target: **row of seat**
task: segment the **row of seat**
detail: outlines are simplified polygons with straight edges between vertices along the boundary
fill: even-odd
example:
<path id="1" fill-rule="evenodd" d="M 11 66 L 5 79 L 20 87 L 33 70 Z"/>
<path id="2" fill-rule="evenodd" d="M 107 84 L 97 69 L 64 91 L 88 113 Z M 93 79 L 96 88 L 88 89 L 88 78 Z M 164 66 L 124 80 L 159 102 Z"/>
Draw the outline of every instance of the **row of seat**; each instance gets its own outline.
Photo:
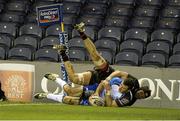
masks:
<path id="1" fill-rule="evenodd" d="M 168 59 L 161 53 L 154 52 L 146 53 L 144 56 L 140 57 L 135 52 L 131 51 L 123 51 L 118 53 L 115 56 L 110 53 L 111 52 L 105 49 L 98 49 L 99 53 L 108 61 L 110 62 L 114 61 L 114 65 L 119 65 L 124 66 L 122 65 L 133 66 L 137 66 L 164 67 L 172 67 L 179 68 L 180 66 L 180 54 L 176 54 L 172 55 Z M 12 48 L 7 52 L 4 48 L 0 47 L 0 59 L 2 60 L 6 58 L 6 60 L 12 60 L 31 61 L 44 61 L 57 62 L 61 62 L 61 60 L 59 54 L 55 50 L 48 48 L 43 48 L 39 49 L 33 53 L 29 48 L 21 47 L 14 47 Z M 69 53 L 70 60 L 75 61 L 87 61 L 91 60 L 89 56 L 87 54 L 85 50 L 76 48 L 70 48 Z"/>

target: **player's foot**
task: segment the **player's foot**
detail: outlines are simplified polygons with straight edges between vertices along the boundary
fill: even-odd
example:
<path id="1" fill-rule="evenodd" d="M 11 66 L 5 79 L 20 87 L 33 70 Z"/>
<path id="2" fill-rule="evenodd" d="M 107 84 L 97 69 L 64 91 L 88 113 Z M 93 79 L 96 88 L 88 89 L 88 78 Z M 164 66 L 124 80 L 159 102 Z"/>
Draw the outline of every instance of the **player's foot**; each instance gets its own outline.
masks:
<path id="1" fill-rule="evenodd" d="M 46 74 L 43 76 L 45 77 L 49 80 L 53 81 L 57 80 L 55 79 L 59 77 L 59 75 L 58 74 L 50 73 Z"/>
<path id="2" fill-rule="evenodd" d="M 67 47 L 63 45 L 53 45 L 53 49 L 57 50 L 59 54 L 60 52 L 60 54 L 66 51 Z"/>
<path id="3" fill-rule="evenodd" d="M 77 31 L 81 32 L 84 32 L 85 30 L 84 25 L 85 27 L 85 23 L 81 22 L 81 23 L 75 25 L 74 27 Z"/>
<path id="4" fill-rule="evenodd" d="M 42 99 L 47 97 L 47 93 L 36 93 L 34 96 L 34 98 L 38 99 Z"/>

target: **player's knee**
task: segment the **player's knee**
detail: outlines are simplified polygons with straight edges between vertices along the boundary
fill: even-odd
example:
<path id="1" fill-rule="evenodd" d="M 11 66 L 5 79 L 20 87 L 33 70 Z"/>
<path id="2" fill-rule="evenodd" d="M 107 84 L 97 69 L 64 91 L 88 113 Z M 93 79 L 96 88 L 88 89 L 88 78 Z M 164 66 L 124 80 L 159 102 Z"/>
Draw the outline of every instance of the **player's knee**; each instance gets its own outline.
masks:
<path id="1" fill-rule="evenodd" d="M 65 96 L 63 100 L 63 104 L 64 103 L 72 105 L 79 105 L 80 101 L 79 97 L 73 97 Z"/>
<path id="2" fill-rule="evenodd" d="M 82 74 L 76 74 L 78 75 L 74 75 L 72 79 L 72 82 L 79 85 L 84 85 L 84 78 Z"/>

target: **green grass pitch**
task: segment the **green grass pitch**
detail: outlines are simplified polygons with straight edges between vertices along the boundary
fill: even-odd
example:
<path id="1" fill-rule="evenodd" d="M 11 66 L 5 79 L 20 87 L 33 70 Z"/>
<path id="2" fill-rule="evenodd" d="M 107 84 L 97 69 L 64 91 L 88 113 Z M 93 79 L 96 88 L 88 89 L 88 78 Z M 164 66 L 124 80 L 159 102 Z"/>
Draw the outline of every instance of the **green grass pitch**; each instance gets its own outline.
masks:
<path id="1" fill-rule="evenodd" d="M 2 102 L 4 103 L 0 103 L 0 120 L 180 120 L 180 110 L 178 109 L 169 109 L 149 108 L 127 107 L 120 108 L 108 107 L 101 107 L 83 106 L 67 105 L 56 103 L 6 103 Z"/>

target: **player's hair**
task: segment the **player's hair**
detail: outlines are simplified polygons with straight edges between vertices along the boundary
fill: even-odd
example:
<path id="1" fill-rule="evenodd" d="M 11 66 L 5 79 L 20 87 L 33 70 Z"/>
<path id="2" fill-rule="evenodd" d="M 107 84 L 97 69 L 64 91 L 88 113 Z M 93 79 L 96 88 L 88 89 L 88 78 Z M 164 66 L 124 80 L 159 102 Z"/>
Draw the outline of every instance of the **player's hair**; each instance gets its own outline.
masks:
<path id="1" fill-rule="evenodd" d="M 143 90 L 145 95 L 145 98 L 149 97 L 151 95 L 151 91 L 148 86 L 144 86 L 140 88 L 139 89 L 139 90 Z"/>
<path id="2" fill-rule="evenodd" d="M 126 78 L 123 82 L 124 85 L 128 86 L 128 89 L 132 89 L 134 86 L 133 80 L 135 79 L 131 78 Z"/>

